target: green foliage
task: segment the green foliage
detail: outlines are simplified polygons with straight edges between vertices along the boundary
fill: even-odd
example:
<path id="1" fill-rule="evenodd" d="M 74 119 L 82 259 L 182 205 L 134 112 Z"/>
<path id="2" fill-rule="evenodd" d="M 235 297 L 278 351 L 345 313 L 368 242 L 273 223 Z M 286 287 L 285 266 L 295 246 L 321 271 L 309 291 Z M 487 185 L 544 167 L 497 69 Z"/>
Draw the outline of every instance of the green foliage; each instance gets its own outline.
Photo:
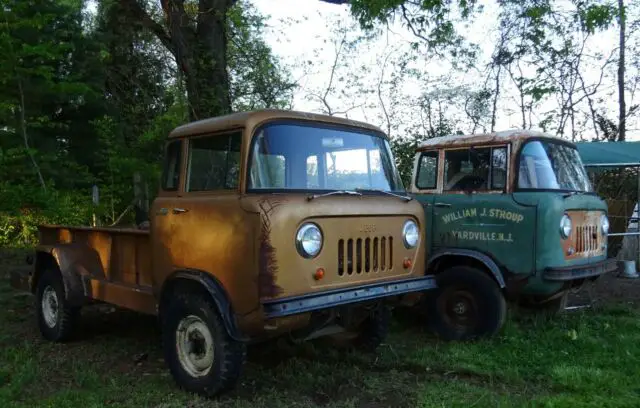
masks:
<path id="1" fill-rule="evenodd" d="M 470 19 L 479 8 L 476 0 L 425 0 L 418 2 L 403 0 L 351 0 L 351 12 L 358 20 L 363 28 L 368 29 L 374 28 L 376 23 L 386 24 L 398 18 L 413 34 L 421 42 L 413 44 L 415 49 L 425 46 L 428 53 L 443 56 L 445 52 L 454 57 L 453 62 L 464 61 L 471 64 L 475 55 L 475 47 L 470 46 L 461 35 L 457 33 L 454 25 L 454 21 Z"/>
<path id="2" fill-rule="evenodd" d="M 580 22 L 583 29 L 590 33 L 609 28 L 618 14 L 617 8 L 611 5 L 605 4 L 589 4 L 585 7 L 581 7 L 578 11 L 578 19 Z"/>
<path id="3" fill-rule="evenodd" d="M 77 225 L 82 224 L 87 225 L 91 220 L 91 214 L 90 191 L 70 191 L 60 192 L 50 189 L 46 192 L 37 186 L 19 185 L 12 185 L 3 181 L 0 185 L 0 196 L 2 200 L 0 204 L 0 247 L 22 247 L 34 245 L 37 241 L 37 226 L 43 224 L 66 224 Z"/>
<path id="4" fill-rule="evenodd" d="M 234 110 L 238 111 L 265 108 L 284 108 L 289 104 L 295 84 L 289 80 L 290 76 L 288 72 L 273 55 L 269 47 L 262 38 L 265 27 L 264 18 L 258 14 L 253 6 L 247 1 L 240 1 L 231 9 L 228 17 L 230 28 L 227 62 L 231 77 L 231 94 Z"/>
<path id="5" fill-rule="evenodd" d="M 96 16 L 83 15 L 83 0 L 5 0 L 0 11 L 0 112 L 0 245 L 24 246 L 35 243 L 37 223 L 89 224 L 95 211 L 99 225 L 110 225 L 133 201 L 133 175 L 139 173 L 148 187 L 149 198 L 153 199 L 157 191 L 164 143 L 169 132 L 189 119 L 185 78 L 181 77 L 167 48 L 121 1 L 109 0 L 98 2 Z M 288 80 L 289 75 L 273 55 L 263 39 L 264 20 L 247 1 L 234 5 L 229 15 L 230 38 L 228 64 L 232 79 L 232 100 L 235 108 L 283 107 L 289 100 L 293 85 Z M 100 205 L 95 209 L 91 202 L 91 189 L 94 184 L 100 188 Z M 120 220 L 126 224 L 135 222 L 130 212 Z M 197 7 L 189 13 L 197 13 Z"/>

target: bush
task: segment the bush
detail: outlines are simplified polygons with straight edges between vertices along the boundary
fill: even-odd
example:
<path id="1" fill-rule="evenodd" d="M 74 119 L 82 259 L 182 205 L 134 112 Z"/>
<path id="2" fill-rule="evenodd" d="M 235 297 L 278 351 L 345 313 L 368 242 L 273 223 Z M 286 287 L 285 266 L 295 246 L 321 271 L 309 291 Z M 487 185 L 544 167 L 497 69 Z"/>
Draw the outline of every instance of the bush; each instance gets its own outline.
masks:
<path id="1" fill-rule="evenodd" d="M 38 240 L 38 225 L 47 224 L 86 225 L 91 221 L 92 206 L 90 193 L 82 194 L 75 192 L 49 190 L 46 192 L 39 188 L 10 185 L 5 183 L 0 185 L 0 231 L 0 247 L 23 247 L 35 245 Z"/>

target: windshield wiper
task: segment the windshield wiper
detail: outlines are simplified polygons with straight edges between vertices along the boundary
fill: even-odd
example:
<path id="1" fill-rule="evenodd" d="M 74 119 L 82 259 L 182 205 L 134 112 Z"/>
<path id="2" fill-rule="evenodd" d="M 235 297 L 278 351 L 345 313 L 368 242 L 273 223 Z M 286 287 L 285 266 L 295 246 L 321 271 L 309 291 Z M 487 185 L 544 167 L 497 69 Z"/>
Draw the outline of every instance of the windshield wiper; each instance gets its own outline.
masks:
<path id="1" fill-rule="evenodd" d="M 333 191 L 321 194 L 317 194 L 309 195 L 307 198 L 308 202 L 316 198 L 328 196 L 333 195 L 354 195 L 361 196 L 363 195 L 359 192 L 350 190 L 337 190 Z"/>
<path id="2" fill-rule="evenodd" d="M 413 199 L 411 196 L 407 196 L 393 193 L 389 191 L 387 191 L 380 189 L 368 189 L 358 188 L 354 191 L 361 192 L 374 192 L 381 193 L 389 195 L 400 198 L 408 202 L 412 200 Z"/>
<path id="3" fill-rule="evenodd" d="M 563 194 L 563 198 L 567 198 L 574 195 L 582 195 L 586 194 L 586 192 L 580 191 L 571 191 L 569 192 L 565 192 L 567 193 Z"/>

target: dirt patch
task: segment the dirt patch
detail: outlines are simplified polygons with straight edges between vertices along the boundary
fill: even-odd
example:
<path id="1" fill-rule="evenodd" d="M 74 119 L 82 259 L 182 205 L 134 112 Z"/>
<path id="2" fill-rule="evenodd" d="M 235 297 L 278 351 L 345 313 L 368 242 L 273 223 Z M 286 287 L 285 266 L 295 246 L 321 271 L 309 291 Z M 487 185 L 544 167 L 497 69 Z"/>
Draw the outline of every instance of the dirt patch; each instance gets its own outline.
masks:
<path id="1" fill-rule="evenodd" d="M 594 282 L 586 285 L 578 291 L 570 295 L 570 305 L 577 305 L 588 304 L 591 298 L 592 306 L 603 306 L 624 304 L 634 306 L 640 305 L 640 278 L 636 279 L 623 278 L 614 273 L 610 273 L 602 276 Z"/>

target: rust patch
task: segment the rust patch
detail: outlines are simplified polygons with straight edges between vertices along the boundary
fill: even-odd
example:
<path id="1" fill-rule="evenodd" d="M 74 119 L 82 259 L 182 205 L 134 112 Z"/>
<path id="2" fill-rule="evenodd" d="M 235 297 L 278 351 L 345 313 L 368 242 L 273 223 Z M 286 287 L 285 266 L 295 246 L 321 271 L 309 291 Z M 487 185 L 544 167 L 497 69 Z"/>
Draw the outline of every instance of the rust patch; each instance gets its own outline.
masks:
<path id="1" fill-rule="evenodd" d="M 276 260 L 276 250 L 271 243 L 270 237 L 271 231 L 271 214 L 285 201 L 277 199 L 262 198 L 258 203 L 261 213 L 261 225 L 259 255 L 258 265 L 259 269 L 258 274 L 260 297 L 275 297 L 282 294 L 285 290 L 276 284 L 278 270 L 278 266 Z"/>
<path id="2" fill-rule="evenodd" d="M 603 242 L 606 238 L 602 234 L 600 227 L 600 216 L 604 212 L 598 211 L 569 210 L 567 212 L 572 221 L 572 229 L 570 237 L 566 240 L 562 240 L 562 244 L 565 260 L 581 259 L 604 255 L 605 253 Z"/>

